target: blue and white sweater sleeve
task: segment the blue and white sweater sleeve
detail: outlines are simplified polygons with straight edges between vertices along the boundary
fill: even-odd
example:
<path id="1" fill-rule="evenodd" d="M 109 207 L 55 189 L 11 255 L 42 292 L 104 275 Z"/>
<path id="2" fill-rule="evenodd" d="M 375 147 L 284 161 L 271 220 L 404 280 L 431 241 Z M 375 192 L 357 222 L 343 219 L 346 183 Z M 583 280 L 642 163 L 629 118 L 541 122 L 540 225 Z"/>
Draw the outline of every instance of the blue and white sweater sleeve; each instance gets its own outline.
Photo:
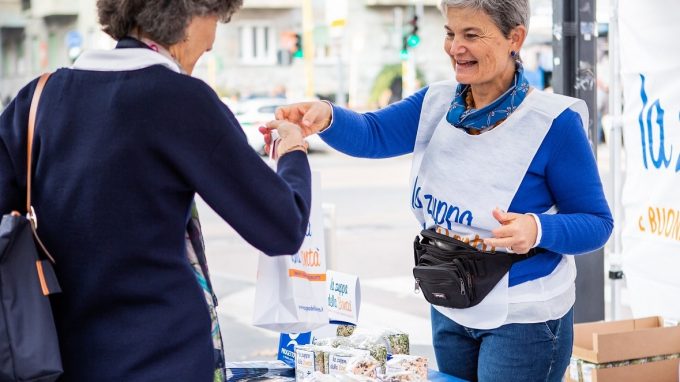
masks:
<path id="1" fill-rule="evenodd" d="M 552 138 L 550 143 L 557 144 L 551 151 L 545 170 L 545 180 L 554 202 L 558 209 L 558 213 L 553 215 L 545 214 L 537 214 L 541 223 L 542 235 L 538 246 L 558 253 L 569 254 L 582 254 L 602 247 L 608 239 L 613 228 L 613 219 L 604 194 L 595 158 L 578 114 L 570 110 L 566 110 L 554 121 L 548 138 Z"/>
<path id="2" fill-rule="evenodd" d="M 362 114 L 338 107 L 333 105 L 333 123 L 320 136 L 324 141 L 337 150 L 351 156 L 366 158 L 386 158 L 411 153 L 414 147 L 423 101 L 428 88 L 425 88 L 402 100 L 377 111 Z"/>
<path id="3" fill-rule="evenodd" d="M 540 163 L 545 163 L 544 174 L 527 173 L 510 207 L 510 211 L 537 214 L 541 227 L 540 247 L 557 253 L 574 254 L 584 253 L 601 247 L 607 240 L 613 227 L 613 220 L 604 195 L 595 160 L 578 114 L 567 109 L 554 122 L 545 140 L 533 160 L 532 167 Z M 424 88 L 408 98 L 375 112 L 359 114 L 333 105 L 333 121 L 330 127 L 320 134 L 321 138 L 335 149 L 351 156 L 369 158 L 386 158 L 413 152 L 422 105 L 428 88 Z M 534 205 L 537 198 L 549 205 L 555 204 L 560 212 L 554 215 L 545 214 Z M 546 182 L 545 192 L 539 192 L 531 185 L 537 182 Z"/>

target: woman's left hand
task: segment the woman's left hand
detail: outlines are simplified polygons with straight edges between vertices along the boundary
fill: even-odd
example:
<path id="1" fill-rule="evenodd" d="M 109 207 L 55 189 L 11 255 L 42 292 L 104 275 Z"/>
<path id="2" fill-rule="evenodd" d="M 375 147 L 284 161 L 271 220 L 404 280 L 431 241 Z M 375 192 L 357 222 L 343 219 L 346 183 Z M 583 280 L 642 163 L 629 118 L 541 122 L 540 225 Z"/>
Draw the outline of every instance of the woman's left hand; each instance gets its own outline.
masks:
<path id="1" fill-rule="evenodd" d="M 492 211 L 494 218 L 502 225 L 491 231 L 495 238 L 488 238 L 483 240 L 485 245 L 500 248 L 506 248 L 515 253 L 522 254 L 527 254 L 535 244 L 537 235 L 537 226 L 534 217 L 530 215 L 504 212 L 497 208 Z"/>

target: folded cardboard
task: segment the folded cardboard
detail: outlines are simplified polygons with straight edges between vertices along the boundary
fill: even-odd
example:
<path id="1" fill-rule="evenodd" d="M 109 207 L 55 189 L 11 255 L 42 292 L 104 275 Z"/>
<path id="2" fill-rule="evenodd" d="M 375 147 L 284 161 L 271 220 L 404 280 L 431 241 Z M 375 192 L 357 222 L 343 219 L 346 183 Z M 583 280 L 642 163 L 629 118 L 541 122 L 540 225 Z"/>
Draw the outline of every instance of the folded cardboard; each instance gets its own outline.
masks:
<path id="1" fill-rule="evenodd" d="M 638 381 L 679 382 L 678 373 L 680 346 L 680 326 L 665 327 L 662 317 L 647 317 L 643 318 L 617 321 L 576 324 L 574 330 L 573 361 L 567 374 L 567 380 L 574 382 L 613 382 Z"/>

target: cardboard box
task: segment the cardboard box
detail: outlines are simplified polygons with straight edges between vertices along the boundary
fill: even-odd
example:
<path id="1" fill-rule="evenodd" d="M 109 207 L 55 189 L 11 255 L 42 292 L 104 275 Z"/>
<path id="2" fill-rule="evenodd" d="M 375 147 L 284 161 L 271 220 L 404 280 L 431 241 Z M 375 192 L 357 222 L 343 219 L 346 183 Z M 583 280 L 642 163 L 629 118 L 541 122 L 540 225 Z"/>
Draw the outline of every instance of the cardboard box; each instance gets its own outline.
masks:
<path id="1" fill-rule="evenodd" d="M 664 327 L 662 317 L 648 317 L 637 319 L 577 324 L 574 327 L 574 343 L 572 361 L 567 371 L 566 380 L 570 382 L 623 382 L 634 381 L 679 382 L 680 348 L 680 326 Z"/>

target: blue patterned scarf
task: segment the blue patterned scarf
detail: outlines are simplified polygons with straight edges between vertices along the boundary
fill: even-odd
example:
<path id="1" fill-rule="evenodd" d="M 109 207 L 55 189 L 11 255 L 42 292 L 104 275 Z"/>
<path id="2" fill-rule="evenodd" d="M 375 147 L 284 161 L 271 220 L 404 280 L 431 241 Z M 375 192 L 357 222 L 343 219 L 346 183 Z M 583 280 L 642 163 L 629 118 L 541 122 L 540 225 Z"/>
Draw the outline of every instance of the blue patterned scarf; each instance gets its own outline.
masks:
<path id="1" fill-rule="evenodd" d="M 523 73 L 523 66 L 518 62 L 513 84 L 510 88 L 490 104 L 480 109 L 467 109 L 465 99 L 470 89 L 470 85 L 458 84 L 455 95 L 448 112 L 446 118 L 449 123 L 458 128 L 481 130 L 493 127 L 500 121 L 509 117 L 525 99 L 529 89 L 529 84 Z"/>

